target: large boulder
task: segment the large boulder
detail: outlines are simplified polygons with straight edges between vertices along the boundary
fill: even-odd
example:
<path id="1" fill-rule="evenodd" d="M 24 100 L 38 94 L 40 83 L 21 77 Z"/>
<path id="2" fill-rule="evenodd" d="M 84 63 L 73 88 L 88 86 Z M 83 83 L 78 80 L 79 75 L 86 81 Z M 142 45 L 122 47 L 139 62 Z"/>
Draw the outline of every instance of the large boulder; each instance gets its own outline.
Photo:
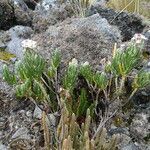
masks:
<path id="1" fill-rule="evenodd" d="M 33 37 L 33 40 L 37 41 L 38 45 L 39 44 L 38 48 L 38 52 L 43 55 L 44 55 L 45 59 L 49 59 L 51 54 L 53 50 L 57 49 L 61 50 L 62 54 L 62 60 L 63 64 L 68 64 L 68 63 L 72 58 L 76 58 L 77 59 L 81 62 L 88 61 L 94 66 L 98 66 L 101 59 L 110 56 L 112 52 L 113 47 L 115 43 L 120 43 L 121 39 L 120 33 L 118 29 L 112 26 L 110 26 L 106 19 L 102 18 L 98 15 L 100 14 L 96 14 L 87 18 L 78 18 L 65 20 L 65 21 L 61 23 L 54 26 L 50 26 L 46 32 L 44 33 L 38 34 Z"/>

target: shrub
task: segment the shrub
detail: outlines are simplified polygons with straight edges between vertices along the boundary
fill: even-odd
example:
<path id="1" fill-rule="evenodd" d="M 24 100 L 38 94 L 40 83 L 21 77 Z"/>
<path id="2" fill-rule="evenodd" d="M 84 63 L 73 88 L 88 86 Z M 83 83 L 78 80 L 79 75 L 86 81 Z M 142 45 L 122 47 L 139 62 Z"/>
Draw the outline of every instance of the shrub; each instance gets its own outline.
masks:
<path id="1" fill-rule="evenodd" d="M 143 68 L 135 73 L 133 70 L 140 67 L 142 60 L 142 55 L 141 50 L 136 43 L 132 43 L 123 51 L 115 48 L 113 54 L 112 60 L 104 65 L 102 70 L 100 71 L 93 70 L 88 61 L 83 64 L 79 65 L 76 59 L 73 59 L 69 64 L 64 76 L 60 79 L 58 72 L 59 66 L 61 62 L 61 57 L 59 51 L 55 51 L 51 57 L 50 62 L 46 63 L 44 59 L 38 54 L 34 50 L 26 48 L 24 56 L 20 61 L 16 62 L 15 67 L 12 73 L 5 64 L 3 67 L 3 74 L 4 80 L 15 87 L 17 97 L 25 97 L 34 100 L 38 103 L 39 101 L 45 104 L 50 108 L 51 112 L 61 111 L 61 116 L 58 125 L 55 130 L 55 134 L 50 133 L 46 120 L 47 116 L 46 112 L 43 112 L 42 123 L 44 132 L 45 146 L 48 149 L 52 148 L 59 149 L 85 149 L 89 150 L 96 149 L 107 149 L 105 150 L 116 148 L 116 138 L 114 137 L 109 141 L 107 138 L 105 126 L 106 122 L 114 116 L 117 110 L 109 116 L 109 103 L 117 97 L 121 102 L 121 97 L 124 93 L 125 81 L 130 78 L 132 82 L 132 88 L 131 95 L 126 94 L 126 101 L 131 99 L 132 97 L 138 89 L 144 88 L 150 84 L 150 72 L 146 72 Z M 100 111 L 97 111 L 98 105 L 103 103 L 104 109 L 101 106 Z M 98 122 L 96 118 L 100 118 Z M 134 72 L 134 76 L 131 74 Z M 49 140 L 53 138 L 53 141 Z"/>

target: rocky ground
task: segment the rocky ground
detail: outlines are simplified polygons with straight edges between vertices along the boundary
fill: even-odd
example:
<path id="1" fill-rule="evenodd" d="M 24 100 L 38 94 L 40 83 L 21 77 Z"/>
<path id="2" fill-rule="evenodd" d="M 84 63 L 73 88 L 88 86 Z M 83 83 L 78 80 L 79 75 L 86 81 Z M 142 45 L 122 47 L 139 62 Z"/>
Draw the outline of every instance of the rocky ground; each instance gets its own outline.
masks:
<path id="1" fill-rule="evenodd" d="M 142 16 L 135 14 L 130 14 L 126 12 L 122 12 L 119 16 L 116 11 L 105 7 L 105 2 L 97 2 L 91 9 L 88 17 L 84 18 L 75 18 L 68 3 L 61 4 L 60 2 L 53 0 L 0 0 L 0 52 L 5 50 L 6 51 L 16 55 L 16 58 L 12 58 L 8 61 L 4 61 L 0 55 L 0 150 L 5 150 L 9 149 L 14 150 L 42 150 L 43 144 L 43 134 L 40 126 L 41 112 L 40 108 L 30 101 L 26 99 L 24 100 L 19 100 L 15 98 L 13 88 L 5 83 L 2 78 L 2 65 L 8 63 L 11 69 L 16 59 L 21 59 L 23 55 L 21 44 L 22 41 L 29 38 L 37 41 L 38 45 L 37 52 L 41 54 L 45 59 L 49 59 L 54 49 L 58 49 L 61 50 L 62 58 L 61 70 L 64 71 L 69 61 L 73 58 L 77 58 L 80 63 L 88 60 L 96 69 L 99 69 L 101 58 L 110 58 L 114 44 L 118 42 L 118 46 L 131 40 L 135 33 L 143 33 L 148 39 L 145 43 L 145 47 L 144 51 L 150 56 L 150 24 L 146 23 Z M 122 123 L 118 125 L 114 124 L 109 127 L 108 133 L 111 135 L 116 134 L 120 134 L 119 149 L 122 150 L 150 150 L 150 87 L 145 90 L 141 90 L 134 96 L 132 109 L 116 115 L 122 118 Z M 52 120 L 55 120 L 55 115 L 51 114 Z"/>

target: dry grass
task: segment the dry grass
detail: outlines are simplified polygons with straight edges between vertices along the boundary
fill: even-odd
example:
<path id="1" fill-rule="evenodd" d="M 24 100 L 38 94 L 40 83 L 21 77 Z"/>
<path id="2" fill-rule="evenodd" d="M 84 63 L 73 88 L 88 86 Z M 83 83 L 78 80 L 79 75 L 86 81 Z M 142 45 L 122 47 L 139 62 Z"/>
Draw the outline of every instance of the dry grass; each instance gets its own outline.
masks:
<path id="1" fill-rule="evenodd" d="M 85 17 L 92 5 L 93 4 L 94 4 L 96 0 L 69 0 L 70 3 L 73 11 L 76 17 Z"/>
<path id="2" fill-rule="evenodd" d="M 148 5 L 150 6 L 149 2 L 150 4 L 150 1 L 148 0 L 110 0 L 108 3 L 108 7 L 109 7 L 113 8 L 122 12 L 123 11 L 127 11 L 133 13 L 138 13 L 143 15 L 149 18 L 150 16 L 148 12 L 150 9 L 150 7 L 147 7 Z"/>

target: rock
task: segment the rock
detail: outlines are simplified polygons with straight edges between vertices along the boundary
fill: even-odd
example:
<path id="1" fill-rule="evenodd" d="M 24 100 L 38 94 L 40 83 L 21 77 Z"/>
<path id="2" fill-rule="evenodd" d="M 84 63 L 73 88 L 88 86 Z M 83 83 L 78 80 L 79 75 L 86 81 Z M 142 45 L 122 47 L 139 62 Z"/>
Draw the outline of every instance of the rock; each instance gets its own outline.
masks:
<path id="1" fill-rule="evenodd" d="M 144 33 L 144 34 L 147 39 L 145 42 L 145 47 L 144 45 L 145 51 L 149 56 L 150 59 L 150 29 L 148 30 Z"/>
<path id="2" fill-rule="evenodd" d="M 114 134 L 125 134 L 129 136 L 129 132 L 127 128 L 115 127 L 117 128 L 112 128 L 107 132 L 112 136 Z"/>
<path id="3" fill-rule="evenodd" d="M 140 147 L 132 143 L 130 144 L 128 144 L 122 148 L 120 149 L 123 150 L 142 150 Z"/>
<path id="4" fill-rule="evenodd" d="M 32 13 L 29 11 L 25 11 L 21 9 L 18 7 L 16 7 L 15 10 L 16 24 L 17 25 L 32 26 Z"/>
<path id="5" fill-rule="evenodd" d="M 130 143 L 132 140 L 130 136 L 125 134 L 120 134 L 118 143 L 119 149 L 121 149 Z"/>
<path id="6" fill-rule="evenodd" d="M 9 31 L 8 31 L 11 38 L 11 39 L 7 44 L 7 49 L 5 49 L 9 51 L 7 52 L 9 52 L 16 55 L 18 59 L 19 58 L 22 58 L 23 56 L 23 49 L 21 43 L 24 39 L 30 38 L 32 33 L 33 33 L 33 30 L 29 27 L 20 26 L 17 26 L 10 28 Z"/>
<path id="7" fill-rule="evenodd" d="M 49 121 L 51 126 L 55 127 L 56 125 L 56 116 L 54 116 L 58 114 L 48 114 L 48 118 L 47 118 Z"/>
<path id="8" fill-rule="evenodd" d="M 52 52 L 56 49 L 57 49 L 61 50 L 62 56 L 62 63 L 66 66 L 71 59 L 75 58 L 81 62 L 89 61 L 90 64 L 97 66 L 102 58 L 108 57 L 112 54 L 112 50 L 115 42 L 120 43 L 121 39 L 120 33 L 118 29 L 112 26 L 110 26 L 106 19 L 102 18 L 97 14 L 94 15 L 87 18 L 81 18 L 69 19 L 61 23 L 54 26 L 50 26 L 48 29 L 45 33 L 38 34 L 33 37 L 33 40 L 37 41 L 38 45 L 37 51 L 44 56 L 45 59 L 49 59 Z"/>
<path id="9" fill-rule="evenodd" d="M 0 150 L 8 150 L 6 146 L 0 143 Z"/>
<path id="10" fill-rule="evenodd" d="M 35 9 L 32 23 L 35 30 L 35 31 L 39 32 L 43 32 L 44 31 L 51 25 L 53 25 L 64 20 L 68 17 L 69 17 L 69 12 L 67 12 L 66 8 L 65 10 L 66 4 L 60 4 L 55 0 L 44 0 L 39 3 L 38 4 Z"/>
<path id="11" fill-rule="evenodd" d="M 26 112 L 26 116 L 32 118 L 32 110 L 31 112 L 30 110 Z"/>
<path id="12" fill-rule="evenodd" d="M 41 1 L 39 0 L 33 0 L 35 1 L 31 0 L 24 0 L 24 1 L 28 7 L 29 9 L 34 10 L 36 6 L 37 2 Z"/>
<path id="13" fill-rule="evenodd" d="M 26 39 L 31 37 L 31 34 L 33 34 L 33 30 L 29 27 L 27 26 L 17 25 L 17 26 L 10 28 L 8 32 L 9 32 L 11 39 L 16 38 L 22 38 Z"/>
<path id="14" fill-rule="evenodd" d="M 0 40 L 0 51 L 4 51 L 5 50 L 7 46 Z"/>
<path id="15" fill-rule="evenodd" d="M 56 113 L 54 114 L 50 113 L 52 114 L 47 114 L 46 119 L 46 121 L 49 127 L 53 127 L 56 126 L 56 116 L 54 116 L 58 114 Z M 35 109 L 33 113 L 33 117 L 37 119 L 41 119 L 42 117 L 42 110 L 36 105 Z"/>
<path id="16" fill-rule="evenodd" d="M 13 4 L 15 5 L 13 5 L 16 9 L 17 7 L 23 9 L 21 10 L 27 11 L 28 10 L 28 6 L 26 4 L 24 0 L 13 0 Z"/>
<path id="17" fill-rule="evenodd" d="M 29 134 L 29 130 L 25 127 L 22 127 L 18 129 L 13 135 L 10 140 L 10 143 L 7 145 L 9 145 L 9 149 L 22 149 L 26 150 L 24 149 L 28 150 L 31 149 L 33 141 L 32 143 L 32 140 L 30 136 L 32 135 Z"/>
<path id="18" fill-rule="evenodd" d="M 139 16 L 134 14 L 130 14 L 126 12 L 124 12 L 120 13 L 112 9 L 106 8 L 107 7 L 102 7 L 98 5 L 99 6 L 93 6 L 91 9 L 91 14 L 98 13 L 104 18 L 108 20 L 107 21 L 112 25 L 113 25 L 117 26 L 120 29 L 121 33 L 121 34 L 123 37 L 123 41 L 127 41 L 131 39 L 134 35 L 136 33 L 142 33 L 143 30 L 146 26 L 147 25 L 143 23 L 143 19 Z"/>
<path id="19" fill-rule="evenodd" d="M 12 27 L 16 25 L 20 25 L 31 26 L 32 20 L 32 14 L 30 10 L 29 11 L 28 7 L 23 0 L 11 0 L 5 1 L 7 0 L 1 0 L 0 3 L 0 29 L 3 30 L 7 30 Z"/>
<path id="20" fill-rule="evenodd" d="M 30 139 L 29 135 L 28 134 L 29 131 L 28 130 L 26 127 L 21 127 L 23 128 L 20 128 L 12 135 L 11 140 L 19 138 L 20 139 Z"/>
<path id="21" fill-rule="evenodd" d="M 42 111 L 36 104 L 36 106 L 33 113 L 33 117 L 39 119 L 43 118 L 42 117 Z"/>
<path id="22" fill-rule="evenodd" d="M 4 0 L 1 0 L 0 3 L 0 30 L 6 30 L 13 26 L 15 21 L 15 15 L 13 11 L 12 6 L 9 2 L 8 4 L 8 1 Z"/>
<path id="23" fill-rule="evenodd" d="M 117 127 L 113 125 L 112 124 L 109 130 L 108 129 L 108 134 L 109 136 L 118 135 L 118 146 L 119 150 L 123 149 L 121 148 L 123 147 L 130 143 L 132 140 L 130 137 L 129 129 L 126 127 L 127 128 L 123 127 Z"/>
<path id="24" fill-rule="evenodd" d="M 28 7 L 24 1 L 25 0 L 12 0 L 14 1 L 14 5 L 13 5 L 16 22 L 16 26 L 17 25 L 32 26 L 32 14 L 33 14 L 32 12 Z"/>
<path id="25" fill-rule="evenodd" d="M 0 40 L 1 42 L 0 43 L 3 43 L 6 47 L 6 43 L 10 41 L 11 39 L 10 35 L 8 31 L 9 30 L 5 31 L 0 31 Z"/>
<path id="26" fill-rule="evenodd" d="M 150 98 L 150 86 L 149 86 L 144 89 L 138 90 L 134 96 L 133 96 L 132 100 L 135 106 L 135 107 L 140 108 L 146 108 L 150 107 L 150 100 L 149 102 Z M 149 69 L 148 67 L 147 69 Z"/>
<path id="27" fill-rule="evenodd" d="M 52 8 L 53 9 L 58 8 L 57 3 L 58 5 L 57 0 L 41 0 L 43 1 L 39 2 L 35 9 L 35 10 L 48 11 Z"/>
<path id="28" fill-rule="evenodd" d="M 148 136 L 150 128 L 149 121 L 149 111 L 148 109 L 146 114 L 146 112 L 141 112 L 141 109 L 140 112 L 141 113 L 137 113 L 132 120 L 132 122 L 130 126 L 130 132 L 132 136 L 136 139 L 138 139 L 138 141 L 142 140 Z"/>

